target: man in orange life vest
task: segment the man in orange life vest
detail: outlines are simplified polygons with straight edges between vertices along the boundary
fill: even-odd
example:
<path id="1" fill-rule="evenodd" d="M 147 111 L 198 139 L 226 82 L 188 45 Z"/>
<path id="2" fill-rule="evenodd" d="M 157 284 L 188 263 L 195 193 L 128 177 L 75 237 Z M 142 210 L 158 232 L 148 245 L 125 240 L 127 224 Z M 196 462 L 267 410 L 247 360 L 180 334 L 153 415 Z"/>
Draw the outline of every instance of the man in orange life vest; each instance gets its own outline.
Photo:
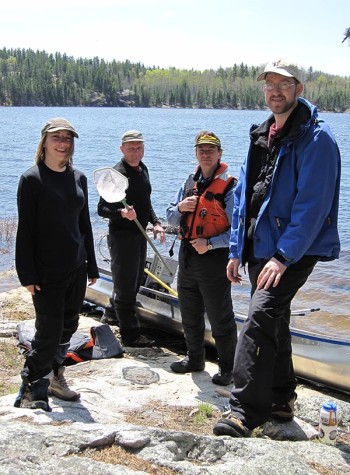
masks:
<path id="1" fill-rule="evenodd" d="M 231 285 L 226 276 L 226 267 L 228 260 L 228 250 L 231 218 L 233 206 L 233 189 L 237 180 L 228 174 L 226 163 L 221 163 L 222 149 L 220 140 L 213 132 L 200 131 L 195 140 L 195 148 L 198 165 L 195 174 L 191 174 L 176 195 L 175 200 L 167 207 L 167 218 L 170 225 L 180 226 L 181 245 L 179 252 L 179 270 L 177 283 L 180 308 L 187 349 L 187 355 L 183 360 L 172 363 L 170 368 L 177 373 L 185 373 L 205 370 L 205 350 L 204 345 L 205 323 L 204 315 L 206 310 L 218 354 L 219 372 L 212 377 L 213 383 L 220 385 L 232 384 L 233 378 L 232 374 L 234 355 L 237 339 L 237 331 L 231 299 Z"/>

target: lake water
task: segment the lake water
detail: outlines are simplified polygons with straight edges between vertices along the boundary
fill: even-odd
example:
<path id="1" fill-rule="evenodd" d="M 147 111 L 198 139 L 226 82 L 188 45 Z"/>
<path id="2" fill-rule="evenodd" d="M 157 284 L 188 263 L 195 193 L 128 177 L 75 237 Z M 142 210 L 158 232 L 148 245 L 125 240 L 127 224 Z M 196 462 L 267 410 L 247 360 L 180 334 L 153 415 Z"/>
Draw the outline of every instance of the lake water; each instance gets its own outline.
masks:
<path id="1" fill-rule="evenodd" d="M 146 140 L 144 161 L 148 167 L 153 188 L 152 199 L 158 217 L 164 218 L 167 205 L 182 182 L 194 169 L 196 164 L 193 147 L 195 134 L 202 129 L 213 130 L 221 139 L 224 150 L 223 160 L 229 164 L 231 173 L 237 176 L 241 164 L 246 156 L 249 139 L 248 133 L 251 124 L 263 122 L 269 111 L 197 110 L 173 109 L 86 108 L 0 108 L 0 171 L 2 178 L 0 184 L 0 220 L 16 216 L 16 192 L 19 176 L 32 165 L 42 126 L 51 117 L 63 116 L 73 123 L 81 137 L 76 142 L 74 165 L 87 175 L 89 182 L 90 200 L 89 204 L 97 248 L 101 237 L 107 231 L 107 223 L 97 216 L 98 195 L 92 180 L 93 170 L 100 167 L 114 165 L 120 158 L 119 144 L 122 133 L 129 129 L 138 129 L 142 131 Z M 294 300 L 294 308 L 309 308 L 320 307 L 322 311 L 307 317 L 308 323 L 318 325 L 320 320 L 338 322 L 347 335 L 350 330 L 350 280 L 348 274 L 350 263 L 350 217 L 347 200 L 350 194 L 350 153 L 349 114 L 320 113 L 320 117 L 330 125 L 336 137 L 342 156 L 342 175 L 339 225 L 342 247 L 340 259 L 329 263 L 318 264 L 310 279 Z M 247 278 L 242 286 L 233 286 L 233 296 L 236 309 L 246 313 L 249 296 L 249 286 Z M 13 249 L 10 254 L 0 255 L 0 272 L 13 265 Z M 160 252 L 167 256 L 174 236 L 168 236 L 166 246 L 159 246 Z M 6 247 L 6 243 L 0 242 L 0 247 Z"/>

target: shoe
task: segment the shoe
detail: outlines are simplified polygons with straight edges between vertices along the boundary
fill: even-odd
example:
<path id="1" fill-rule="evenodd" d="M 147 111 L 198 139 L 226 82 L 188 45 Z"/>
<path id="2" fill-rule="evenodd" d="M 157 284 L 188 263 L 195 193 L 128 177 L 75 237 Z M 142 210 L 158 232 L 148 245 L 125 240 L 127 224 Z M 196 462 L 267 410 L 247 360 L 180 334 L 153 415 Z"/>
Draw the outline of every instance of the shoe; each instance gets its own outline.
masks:
<path id="1" fill-rule="evenodd" d="M 189 357 L 187 355 L 183 360 L 175 362 L 173 362 L 170 366 L 171 370 L 176 373 L 179 373 L 183 374 L 191 372 L 199 372 L 204 370 L 205 366 L 205 362 L 197 362 L 191 361 Z"/>
<path id="2" fill-rule="evenodd" d="M 51 408 L 48 402 L 48 389 L 49 381 L 47 378 L 43 378 L 33 383 L 29 383 L 22 382 L 17 396 L 13 407 L 21 408 L 32 409 L 41 409 L 47 412 L 51 412 Z"/>
<path id="3" fill-rule="evenodd" d="M 152 340 L 143 335 L 139 335 L 136 339 L 130 341 L 128 340 L 122 340 L 123 345 L 127 347 L 149 348 L 156 346 L 156 344 L 155 340 Z"/>
<path id="4" fill-rule="evenodd" d="M 103 324 L 107 324 L 111 326 L 119 326 L 119 321 L 115 316 L 107 315 L 109 314 L 105 314 L 101 317 L 100 322 Z"/>
<path id="5" fill-rule="evenodd" d="M 57 375 L 54 375 L 50 377 L 49 393 L 58 398 L 63 400 L 70 401 L 77 401 L 80 397 L 80 393 L 77 392 L 70 389 L 66 380 L 64 376 L 65 367 L 61 365 L 58 369 Z"/>
<path id="6" fill-rule="evenodd" d="M 220 419 L 215 425 L 213 429 L 213 434 L 219 436 L 226 435 L 237 438 L 238 437 L 249 437 L 252 431 L 248 429 L 238 417 L 237 417 L 230 411 L 226 418 Z"/>
<path id="7" fill-rule="evenodd" d="M 220 368 L 217 374 L 216 374 L 212 377 L 212 381 L 213 383 L 221 386 L 225 386 L 229 385 L 233 383 L 233 372 L 221 372 Z"/>
<path id="8" fill-rule="evenodd" d="M 293 420 L 294 414 L 294 404 L 297 398 L 297 394 L 295 393 L 293 397 L 288 403 L 282 404 L 273 403 L 272 405 L 270 418 L 280 422 L 290 422 Z"/>

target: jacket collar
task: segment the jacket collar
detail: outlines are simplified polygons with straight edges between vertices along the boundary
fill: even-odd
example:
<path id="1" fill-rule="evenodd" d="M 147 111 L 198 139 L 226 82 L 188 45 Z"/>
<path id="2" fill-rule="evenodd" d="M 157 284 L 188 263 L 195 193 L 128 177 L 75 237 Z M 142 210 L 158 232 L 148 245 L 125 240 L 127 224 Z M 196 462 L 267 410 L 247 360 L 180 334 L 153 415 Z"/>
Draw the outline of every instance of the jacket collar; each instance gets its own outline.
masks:
<path id="1" fill-rule="evenodd" d="M 298 98 L 298 105 L 289 116 L 279 135 L 281 141 L 292 141 L 301 136 L 304 131 L 310 124 L 312 120 L 317 120 L 318 115 L 316 107 L 304 98 Z M 270 127 L 275 121 L 274 115 L 272 113 L 266 121 L 259 125 L 252 125 L 250 132 L 251 139 L 254 144 L 259 146 L 267 147 L 267 139 Z"/>

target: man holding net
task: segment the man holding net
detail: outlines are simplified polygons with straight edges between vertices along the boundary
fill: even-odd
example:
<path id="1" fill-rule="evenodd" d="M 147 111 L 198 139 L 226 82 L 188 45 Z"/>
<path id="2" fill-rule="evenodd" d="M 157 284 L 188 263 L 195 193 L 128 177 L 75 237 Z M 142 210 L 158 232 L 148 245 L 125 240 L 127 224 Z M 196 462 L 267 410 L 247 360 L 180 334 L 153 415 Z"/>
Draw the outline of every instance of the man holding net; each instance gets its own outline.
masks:
<path id="1" fill-rule="evenodd" d="M 109 203 L 101 196 L 98 205 L 98 215 L 109 220 L 108 246 L 111 258 L 111 268 L 114 290 L 101 322 L 113 325 L 119 325 L 121 338 L 124 345 L 132 347 L 152 347 L 155 342 L 140 334 L 140 324 L 135 312 L 136 297 L 144 276 L 144 270 L 146 259 L 147 241 L 135 222 L 136 218 L 144 230 L 149 222 L 154 226 L 153 230 L 155 239 L 159 233 L 161 242 L 165 242 L 165 232 L 153 209 L 151 202 L 151 186 L 147 167 L 142 161 L 144 154 L 144 139 L 142 133 L 136 130 L 131 130 L 123 133 L 120 149 L 123 155 L 122 159 L 113 168 L 126 177 L 128 181 L 125 200 Z M 126 201 L 129 206 L 124 206 Z"/>

